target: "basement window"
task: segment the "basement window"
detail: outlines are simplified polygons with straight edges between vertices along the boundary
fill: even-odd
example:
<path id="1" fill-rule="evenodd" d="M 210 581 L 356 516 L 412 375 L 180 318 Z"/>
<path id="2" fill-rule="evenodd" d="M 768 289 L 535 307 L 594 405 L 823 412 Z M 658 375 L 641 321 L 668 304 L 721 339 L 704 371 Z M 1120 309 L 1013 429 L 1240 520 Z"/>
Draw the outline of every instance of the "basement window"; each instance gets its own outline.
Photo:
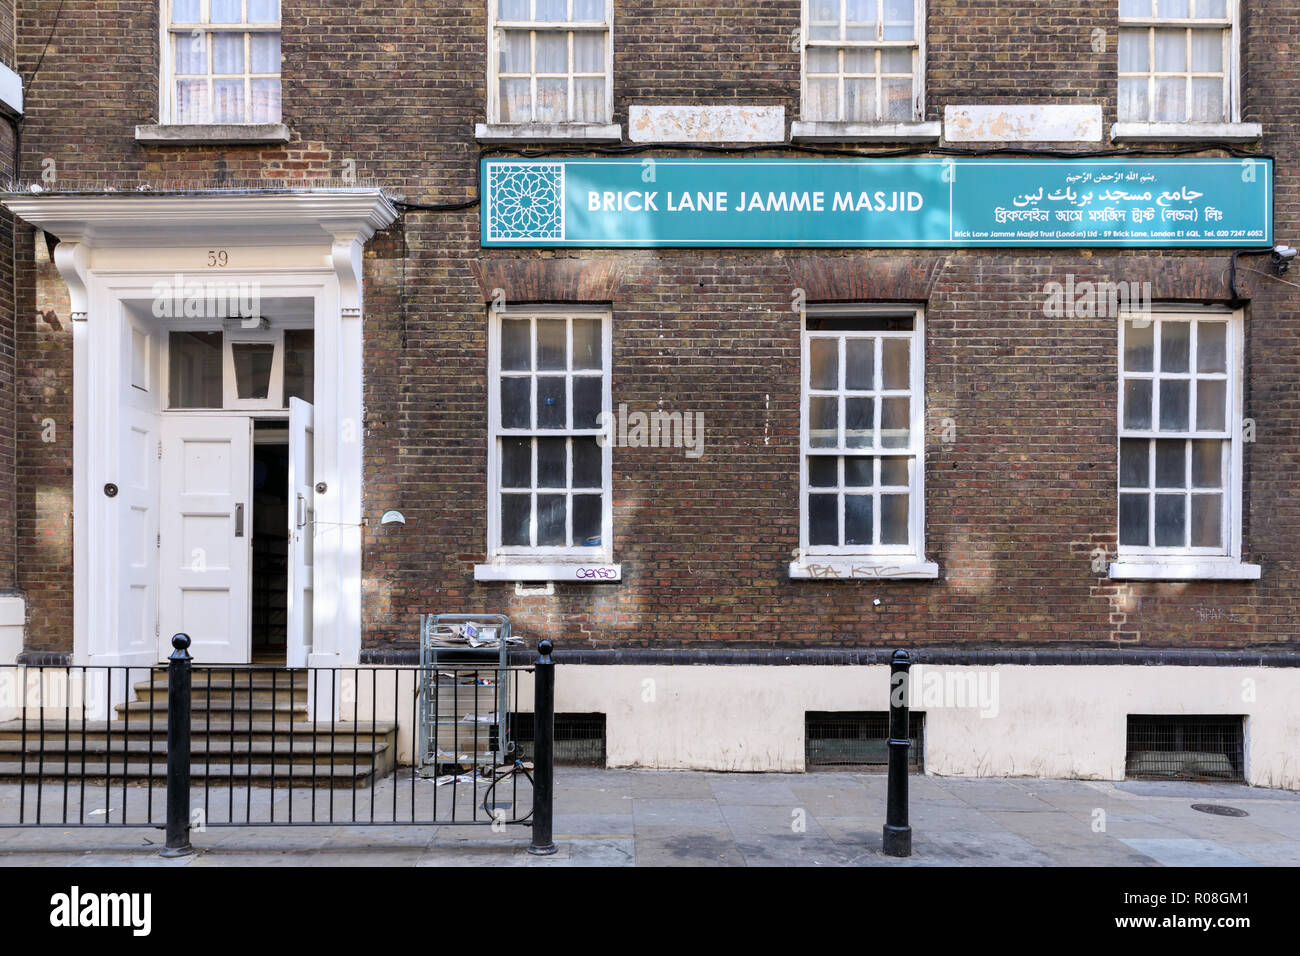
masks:
<path id="1" fill-rule="evenodd" d="M 555 718 L 555 764 L 563 766 L 576 766 L 602 768 L 606 767 L 606 715 L 602 713 L 556 713 Z M 511 715 L 512 738 L 522 749 L 526 760 L 532 761 L 535 751 L 535 726 L 533 713 L 516 713 Z"/>
<path id="2" fill-rule="evenodd" d="M 825 712 L 807 711 L 805 715 L 805 768 L 810 771 L 827 770 L 875 771 L 888 769 L 888 712 Z M 924 761 L 923 745 L 924 712 L 909 712 L 909 770 L 923 773 Z"/>
<path id="3" fill-rule="evenodd" d="M 1244 782 L 1244 716 L 1185 716 L 1129 715 L 1127 721 L 1126 778 L 1132 779 L 1233 781 Z"/>

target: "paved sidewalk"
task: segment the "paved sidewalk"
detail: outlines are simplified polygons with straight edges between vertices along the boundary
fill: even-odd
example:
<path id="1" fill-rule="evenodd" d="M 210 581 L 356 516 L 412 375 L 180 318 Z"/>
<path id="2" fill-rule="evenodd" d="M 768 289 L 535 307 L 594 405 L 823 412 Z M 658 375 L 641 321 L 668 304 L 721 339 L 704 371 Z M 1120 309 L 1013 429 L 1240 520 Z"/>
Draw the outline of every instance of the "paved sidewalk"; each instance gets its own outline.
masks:
<path id="1" fill-rule="evenodd" d="M 560 852 L 546 859 L 527 854 L 528 830 L 514 826 L 498 834 L 485 827 L 321 827 L 214 829 L 194 835 L 195 856 L 172 861 L 157 856 L 162 834 L 154 829 L 0 829 L 0 865 L 160 866 L 406 866 L 499 865 L 522 866 L 971 865 L 1198 866 L 1300 865 L 1300 794 L 1220 784 L 911 777 L 914 856 L 904 861 L 884 857 L 880 851 L 885 798 L 885 776 L 858 773 L 738 774 L 561 768 L 557 773 L 555 836 Z M 1192 804 L 1223 804 L 1247 811 L 1244 817 L 1217 816 L 1191 810 Z"/>

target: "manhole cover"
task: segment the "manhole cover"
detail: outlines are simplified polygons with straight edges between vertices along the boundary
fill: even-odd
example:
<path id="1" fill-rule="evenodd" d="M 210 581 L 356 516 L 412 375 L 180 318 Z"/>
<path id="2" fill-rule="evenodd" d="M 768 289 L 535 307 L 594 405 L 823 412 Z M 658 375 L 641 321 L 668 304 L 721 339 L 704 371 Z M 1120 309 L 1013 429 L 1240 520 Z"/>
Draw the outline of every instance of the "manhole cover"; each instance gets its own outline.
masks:
<path id="1" fill-rule="evenodd" d="M 1193 810 L 1209 814 L 1233 817 L 1245 817 L 1249 815 L 1246 811 L 1237 808 L 1222 805 L 1206 804 L 1198 804 L 1191 807 Z"/>

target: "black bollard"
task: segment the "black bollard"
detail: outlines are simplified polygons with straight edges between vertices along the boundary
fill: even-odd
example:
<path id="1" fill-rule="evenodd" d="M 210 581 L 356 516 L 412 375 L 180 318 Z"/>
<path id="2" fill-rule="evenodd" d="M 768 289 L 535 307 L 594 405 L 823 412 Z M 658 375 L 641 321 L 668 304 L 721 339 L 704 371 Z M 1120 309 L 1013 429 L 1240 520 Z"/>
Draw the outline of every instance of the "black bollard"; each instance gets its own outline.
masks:
<path id="1" fill-rule="evenodd" d="M 532 836 L 529 852 L 536 855 L 552 855 L 557 849 L 553 841 L 554 761 L 554 691 L 555 685 L 554 664 L 550 656 L 553 646 L 550 640 L 541 640 L 538 646 L 539 657 L 535 666 L 533 819 Z"/>
<path id="2" fill-rule="evenodd" d="M 910 687 L 910 658 L 906 650 L 898 649 L 891 658 L 888 757 L 887 808 L 886 822 L 883 829 L 883 853 L 895 857 L 907 857 L 911 855 L 911 828 L 908 822 L 908 763 L 910 744 L 908 698 Z"/>
<path id="3" fill-rule="evenodd" d="M 175 634 L 172 640 L 174 651 L 169 657 L 168 672 L 167 773 L 166 816 L 166 843 L 159 855 L 167 858 L 184 856 L 194 852 L 189 839 L 190 834 L 189 813 L 191 770 L 191 657 L 187 650 L 192 642 L 187 634 Z"/>

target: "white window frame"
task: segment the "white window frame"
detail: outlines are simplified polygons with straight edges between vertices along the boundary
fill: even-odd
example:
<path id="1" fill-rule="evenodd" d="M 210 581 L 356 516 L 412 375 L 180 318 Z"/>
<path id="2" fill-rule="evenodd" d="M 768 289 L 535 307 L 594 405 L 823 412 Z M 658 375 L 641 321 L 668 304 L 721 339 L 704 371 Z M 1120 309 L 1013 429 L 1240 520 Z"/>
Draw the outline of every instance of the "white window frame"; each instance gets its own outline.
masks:
<path id="1" fill-rule="evenodd" d="M 810 0 L 801 0 L 800 66 L 801 84 L 800 116 L 804 124 L 849 126 L 854 125 L 883 125 L 917 123 L 923 121 L 925 105 L 926 45 L 926 0 L 914 0 L 914 37 L 911 41 L 885 40 L 879 29 L 877 39 L 866 41 L 853 41 L 840 39 L 814 40 L 810 38 Z M 877 117 L 870 120 L 849 120 L 844 117 L 844 77 L 842 55 L 840 71 L 837 75 L 839 82 L 838 104 L 840 113 L 836 119 L 815 118 L 810 115 L 808 89 L 807 51 L 811 47 L 825 47 L 837 49 L 856 47 L 874 50 L 889 49 L 913 49 L 913 87 L 911 116 L 904 120 L 884 118 L 881 114 L 883 109 L 881 97 L 880 59 L 877 55 L 876 94 Z M 877 25 L 883 24 L 884 0 L 874 0 L 877 4 Z M 845 0 L 837 0 L 840 4 L 842 32 L 845 24 L 846 8 Z"/>
<path id="2" fill-rule="evenodd" d="M 1227 0 L 1227 18 L 1202 18 L 1118 17 L 1119 30 L 1145 29 L 1147 34 L 1149 70 L 1142 74 L 1125 74 L 1118 71 L 1118 40 L 1116 56 L 1117 79 L 1144 77 L 1148 79 L 1147 116 L 1142 118 L 1122 117 L 1117 121 L 1121 124 L 1161 125 L 1240 124 L 1240 0 Z M 1153 120 L 1152 115 L 1155 105 L 1155 80 L 1160 76 L 1168 78 L 1187 76 L 1188 104 L 1190 100 L 1192 71 L 1190 41 L 1191 30 L 1223 30 L 1224 89 L 1225 115 L 1217 119 Z M 1171 30 L 1182 29 L 1187 37 L 1187 69 L 1180 74 L 1170 73 L 1158 74 L 1155 68 L 1154 34 L 1160 28 Z"/>
<path id="3" fill-rule="evenodd" d="M 284 402 L 285 331 L 306 329 L 315 332 L 313 321 L 294 318 L 278 322 L 274 328 L 230 328 L 219 320 L 188 320 L 183 324 L 168 323 L 161 326 L 159 339 L 162 352 L 162 387 L 166 391 L 163 409 L 167 414 L 214 414 L 224 411 L 263 412 L 272 417 L 288 415 L 288 409 Z M 172 404 L 170 332 L 222 332 L 222 406 L 215 408 L 208 407 L 198 408 L 176 407 Z M 275 348 L 268 395 L 266 399 L 239 399 L 236 385 L 232 345 L 237 343 L 271 343 Z M 317 344 L 313 335 L 313 356 Z"/>
<path id="4" fill-rule="evenodd" d="M 198 122 L 186 121 L 185 126 L 256 126 L 281 123 L 283 114 L 264 121 L 251 121 L 251 80 L 273 80 L 279 83 L 283 97 L 282 68 L 273 73 L 251 73 L 251 53 L 249 35 L 256 33 L 282 33 L 284 0 L 280 2 L 280 20 L 273 24 L 252 24 L 248 23 L 210 24 L 210 0 L 200 0 L 202 23 L 174 25 L 173 12 L 174 0 L 160 0 L 161 5 L 159 22 L 160 70 L 159 123 L 165 125 L 181 125 L 177 114 L 174 36 L 187 36 L 198 30 L 207 34 L 208 80 L 207 117 Z M 213 89 L 214 75 L 211 71 L 213 47 L 210 36 L 215 33 L 236 33 L 244 35 L 244 74 L 220 75 L 225 79 L 242 78 L 244 82 L 245 119 L 243 123 L 231 124 L 216 121 L 213 117 Z M 245 20 L 247 16 L 247 0 L 242 0 Z"/>
<path id="5" fill-rule="evenodd" d="M 1241 562 L 1241 537 L 1244 490 L 1243 447 L 1244 387 L 1244 312 L 1225 308 L 1192 309 L 1171 305 L 1155 307 L 1152 314 L 1120 313 L 1117 332 L 1116 477 L 1114 514 L 1117 560 L 1110 565 L 1110 577 L 1124 579 L 1258 579 L 1260 567 Z M 1119 534 L 1121 481 L 1120 466 L 1121 440 L 1125 438 L 1148 439 L 1163 437 L 1186 440 L 1204 438 L 1229 441 L 1222 520 L 1222 548 L 1120 545 Z M 1159 388 L 1152 384 L 1152 429 L 1125 428 L 1124 382 L 1128 379 L 1155 379 L 1159 365 L 1160 336 L 1158 323 L 1162 320 L 1193 321 L 1220 318 L 1227 323 L 1227 344 L 1230 352 L 1226 366 L 1226 427 L 1224 431 L 1199 431 L 1192 428 L 1182 432 L 1163 432 L 1159 427 Z M 1129 372 L 1123 367 L 1128 322 L 1153 321 L 1153 372 Z M 1196 351 L 1192 342 L 1187 378 L 1192 382 L 1208 374 L 1195 371 Z M 1195 426 L 1194 383 L 1189 391 L 1189 426 Z M 1162 377 L 1183 378 L 1182 373 Z M 1154 507 L 1149 518 L 1154 523 Z"/>
<path id="6" fill-rule="evenodd" d="M 574 580 L 587 583 L 602 583 L 619 577 L 606 575 L 576 576 L 572 573 L 574 565 L 611 566 L 614 549 L 611 424 L 612 416 L 612 316 L 608 309 L 557 307 L 537 307 L 490 312 L 488 346 L 488 393 L 487 557 L 490 564 L 476 567 L 476 577 L 482 580 Z M 501 544 L 500 511 L 502 492 L 500 477 L 501 461 L 500 441 L 509 437 L 534 438 L 596 437 L 601 447 L 602 503 L 602 529 L 600 546 L 506 546 Z M 505 429 L 501 423 L 500 387 L 503 376 L 501 366 L 502 322 L 529 320 L 533 358 L 529 375 L 536 381 L 537 320 L 558 318 L 600 320 L 602 329 L 601 412 L 599 427 L 583 429 Z M 573 368 L 566 370 L 566 398 L 571 416 Z M 534 422 L 538 411 L 535 383 L 530 404 Z M 572 327 L 570 323 L 567 342 L 568 355 L 572 356 Z M 502 570 L 501 565 L 528 566 L 521 574 L 520 568 Z M 566 521 L 572 522 L 572 505 L 567 510 Z"/>
<path id="7" fill-rule="evenodd" d="M 920 306 L 860 305 L 810 306 L 801 318 L 799 481 L 799 558 L 789 566 L 791 578 L 937 578 L 937 565 L 925 561 L 925 312 Z M 809 437 L 811 386 L 811 341 L 820 337 L 845 341 L 852 338 L 907 339 L 911 344 L 908 394 L 910 398 L 909 445 L 903 448 L 850 448 L 843 446 L 844 397 L 859 390 L 846 390 L 842 384 L 823 394 L 836 394 L 841 399 L 837 423 L 841 438 L 838 448 L 811 447 Z M 905 545 L 809 545 L 808 462 L 811 455 L 881 457 L 909 457 L 909 543 Z M 913 329 L 905 331 L 815 331 L 808 328 L 808 318 L 892 318 L 910 318 Z M 882 375 L 883 348 L 873 349 L 874 378 L 883 388 L 862 394 L 874 394 L 874 420 L 878 427 L 882 411 L 881 398 L 884 394 Z M 873 485 L 873 537 L 880 538 L 879 500 L 880 485 Z M 840 345 L 837 366 L 840 384 L 845 382 L 845 347 Z M 837 513 L 843 539 L 843 508 L 839 505 Z"/>
<path id="8" fill-rule="evenodd" d="M 498 38 L 506 30 L 530 30 L 530 45 L 536 46 L 533 36 L 538 32 L 561 32 L 569 34 L 567 118 L 559 124 L 546 123 L 545 125 L 569 125 L 591 127 L 610 123 L 613 115 L 613 53 L 614 45 L 613 22 L 613 0 L 605 0 L 605 19 L 601 21 L 574 21 L 500 20 L 497 13 L 499 0 L 488 0 L 487 63 L 488 107 L 488 126 L 534 126 L 540 123 L 534 119 L 506 122 L 501 119 Z M 574 56 L 572 34 L 576 32 L 603 32 L 606 36 L 604 107 L 601 117 L 590 120 L 572 119 L 574 99 Z M 536 116 L 537 92 L 537 74 L 534 70 L 529 73 L 531 78 L 530 103 L 533 116 Z M 567 0 L 568 10 L 572 13 L 574 0 Z M 577 74 L 583 77 L 596 74 Z"/>

